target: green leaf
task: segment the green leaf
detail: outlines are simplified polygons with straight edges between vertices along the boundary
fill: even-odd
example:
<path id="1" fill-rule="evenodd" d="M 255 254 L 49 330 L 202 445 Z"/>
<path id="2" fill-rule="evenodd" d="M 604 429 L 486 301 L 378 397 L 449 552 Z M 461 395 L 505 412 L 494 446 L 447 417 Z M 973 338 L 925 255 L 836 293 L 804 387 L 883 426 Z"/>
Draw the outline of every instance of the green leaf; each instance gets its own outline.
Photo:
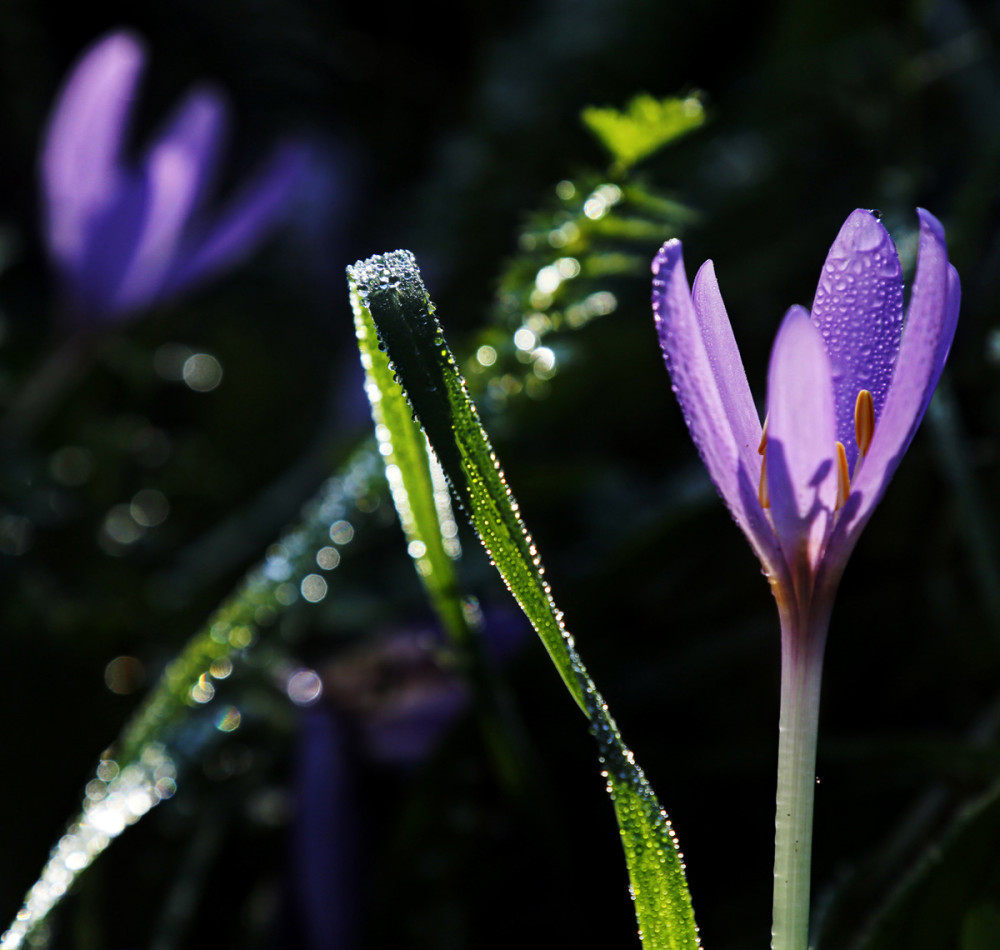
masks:
<path id="1" fill-rule="evenodd" d="M 547 583 L 538 550 L 519 515 L 519 510 L 438 322 L 411 253 L 398 251 L 359 262 L 348 270 L 353 305 L 364 321 L 371 320 L 396 378 L 436 454 L 454 494 L 468 516 L 493 563 L 541 639 L 571 694 L 591 721 L 622 837 L 640 931 L 646 950 L 695 950 L 699 942 L 681 856 L 669 821 L 626 745 L 580 658 Z"/>
<path id="2" fill-rule="evenodd" d="M 582 121 L 610 152 L 621 169 L 627 169 L 679 137 L 701 126 L 705 118 L 704 109 L 700 100 L 694 97 L 657 99 L 647 94 L 640 94 L 630 101 L 625 112 L 610 108 L 586 107 L 581 114 Z"/>
<path id="3" fill-rule="evenodd" d="M 476 635 L 481 619 L 472 599 L 464 596 L 454 564 L 461 551 L 449 493 L 442 469 L 393 375 L 387 355 L 379 349 L 376 331 L 369 312 L 357 304 L 357 295 L 352 295 L 356 331 L 379 447 L 392 497 L 417 571 L 437 615 L 452 644 L 456 663 L 473 689 L 480 722 L 499 774 L 510 792 L 519 794 L 527 785 L 529 767 L 526 760 L 525 739 L 499 683 L 483 655 L 481 639 Z"/>

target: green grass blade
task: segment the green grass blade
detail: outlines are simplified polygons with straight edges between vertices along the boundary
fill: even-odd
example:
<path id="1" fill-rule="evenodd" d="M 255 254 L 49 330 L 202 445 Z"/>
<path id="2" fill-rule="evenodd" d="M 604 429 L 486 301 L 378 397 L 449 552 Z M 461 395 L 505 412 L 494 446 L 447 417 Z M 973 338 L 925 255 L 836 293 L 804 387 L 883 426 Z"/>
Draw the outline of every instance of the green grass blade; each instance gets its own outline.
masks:
<path id="1" fill-rule="evenodd" d="M 394 379 L 387 356 L 379 350 L 375 329 L 367 312 L 356 304 L 357 295 L 352 293 L 356 330 L 380 452 L 386 467 L 387 480 L 408 545 L 408 549 L 434 608 L 451 640 L 465 652 L 470 648 L 471 632 L 453 561 L 461 552 L 447 488 L 439 483 L 436 475 L 440 468 L 400 388 Z"/>
<path id="2" fill-rule="evenodd" d="M 466 386 L 437 323 L 413 258 L 408 252 L 394 252 L 351 268 L 354 306 L 369 313 L 400 385 L 439 459 L 457 500 L 466 512 L 498 570 L 541 639 L 578 704 L 586 711 L 583 689 L 571 659 L 572 642 L 545 582 L 536 548 L 520 518 L 517 504 L 506 484 L 476 410 L 467 393 Z"/>
<path id="3" fill-rule="evenodd" d="M 392 497 L 418 574 L 452 647 L 452 660 L 472 689 L 479 721 L 498 774 L 510 794 L 520 796 L 531 785 L 529 743 L 502 684 L 485 658 L 482 619 L 474 600 L 465 594 L 455 567 L 461 551 L 446 477 L 394 376 L 387 355 L 379 349 L 377 335 L 370 313 L 359 305 L 356 289 L 352 287 L 355 327 L 379 447 Z"/>
<path id="4" fill-rule="evenodd" d="M 349 270 L 353 306 L 367 326 L 369 319 L 397 380 L 437 456 L 457 500 L 462 505 L 495 566 L 543 642 L 571 694 L 591 721 L 621 832 L 643 944 L 649 950 L 695 950 L 699 942 L 681 856 L 668 819 L 622 738 L 603 700 L 582 663 L 553 598 L 536 547 L 526 527 L 439 324 L 412 255 L 402 250 L 360 262 Z"/>

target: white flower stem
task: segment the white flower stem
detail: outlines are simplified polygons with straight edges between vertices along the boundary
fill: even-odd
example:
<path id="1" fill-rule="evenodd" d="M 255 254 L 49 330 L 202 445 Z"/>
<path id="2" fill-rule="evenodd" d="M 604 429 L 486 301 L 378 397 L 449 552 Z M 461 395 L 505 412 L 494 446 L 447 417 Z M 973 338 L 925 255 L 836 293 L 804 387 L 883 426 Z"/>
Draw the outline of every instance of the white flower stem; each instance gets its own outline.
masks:
<path id="1" fill-rule="evenodd" d="M 772 950 L 808 950 L 812 832 L 817 735 L 823 654 L 829 611 L 823 611 L 821 617 L 804 616 L 796 610 L 781 610 L 782 630 L 782 659 L 776 809 Z"/>

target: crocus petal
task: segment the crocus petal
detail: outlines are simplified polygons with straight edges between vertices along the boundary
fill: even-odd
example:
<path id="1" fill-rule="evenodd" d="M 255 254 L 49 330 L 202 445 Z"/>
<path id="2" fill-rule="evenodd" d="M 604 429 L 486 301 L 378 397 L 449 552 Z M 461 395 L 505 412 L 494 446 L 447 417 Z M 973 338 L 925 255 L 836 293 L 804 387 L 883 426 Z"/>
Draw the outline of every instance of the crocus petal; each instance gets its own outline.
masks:
<path id="1" fill-rule="evenodd" d="M 190 212 L 194 212 L 203 200 L 215 179 L 228 128 L 228 108 L 222 94 L 211 88 L 199 88 L 192 91 L 177 109 L 164 130 L 156 139 L 148 153 L 149 160 L 163 153 L 175 154 L 189 167 L 192 180 Z"/>
<path id="2" fill-rule="evenodd" d="M 704 263 L 696 275 L 692 289 L 692 297 L 706 352 L 742 462 L 748 472 L 759 471 L 760 463 L 759 447 L 762 429 L 739 351 L 717 282 L 713 262 L 709 260 Z"/>
<path id="3" fill-rule="evenodd" d="M 761 427 L 750 420 L 757 417 L 740 357 L 711 269 L 702 271 L 697 286 L 697 309 L 686 279 L 680 242 L 675 239 L 665 243 L 653 261 L 653 307 L 660 343 L 688 428 L 712 479 L 733 516 L 748 537 L 766 567 L 777 571 L 782 561 L 773 534 L 757 498 L 761 459 L 756 454 Z"/>
<path id="4" fill-rule="evenodd" d="M 150 151 L 144 168 L 148 197 L 143 231 L 135 245 L 128 268 L 111 304 L 116 311 L 134 310 L 150 304 L 156 297 L 168 294 L 172 288 L 164 286 L 181 253 L 186 229 L 213 175 L 225 120 L 225 107 L 218 96 L 209 91 L 198 91 L 189 97 L 167 130 Z"/>
<path id="5" fill-rule="evenodd" d="M 794 574 L 805 567 L 814 569 L 822 552 L 822 546 L 836 500 L 837 480 L 834 459 L 836 436 L 830 361 L 820 332 L 811 321 L 808 312 L 797 306 L 789 310 L 779 330 L 772 350 L 768 379 L 768 431 L 766 458 L 771 515 L 780 545 Z"/>
<path id="6" fill-rule="evenodd" d="M 119 315 L 120 309 L 116 303 L 123 280 L 130 267 L 138 243 L 147 225 L 150 196 L 149 184 L 144 177 L 133 173 L 123 173 L 118 186 L 107 203 L 95 211 L 87 225 L 87 237 L 79 265 L 67 279 L 67 289 L 74 321 L 96 324 Z"/>
<path id="7" fill-rule="evenodd" d="M 812 320 L 822 333 L 830 360 L 833 376 L 837 439 L 844 444 L 849 467 L 853 471 L 857 454 L 854 415 L 858 392 L 865 388 L 872 393 L 876 419 L 880 415 L 892 377 L 892 369 L 898 352 L 903 319 L 903 289 L 900 264 L 892 239 L 872 212 L 857 209 L 849 216 L 831 247 L 822 272 L 812 309 Z"/>
<path id="8" fill-rule="evenodd" d="M 922 224 L 917 270 L 894 374 L 881 415 L 877 420 L 870 450 L 855 478 L 851 492 L 860 496 L 848 523 L 841 530 L 855 538 L 877 503 L 911 441 L 928 405 L 939 378 L 955 332 L 960 300 L 960 285 L 957 273 L 948 262 L 943 229 L 939 221 L 927 211 L 917 209 Z"/>
<path id="9" fill-rule="evenodd" d="M 262 168 L 230 203 L 209 232 L 196 242 L 172 277 L 172 291 L 196 282 L 208 274 L 233 265 L 253 251 L 279 216 L 286 210 L 295 186 L 306 166 L 308 152 L 302 145 L 288 144 L 275 150 Z"/>
<path id="10" fill-rule="evenodd" d="M 83 55 L 63 89 L 48 127 L 41 153 L 41 173 L 46 203 L 48 240 L 53 258 L 64 269 L 78 266 L 88 239 L 88 227 L 92 214 L 111 198 L 119 184 L 120 149 L 145 57 L 142 45 L 131 33 L 117 32 L 104 39 Z"/>
<path id="11" fill-rule="evenodd" d="M 932 383 L 925 395 L 925 399 L 919 414 L 918 425 L 929 404 L 948 357 L 954 337 L 956 331 L 961 299 L 961 283 L 959 275 L 955 267 L 949 263 L 948 268 L 948 285 L 945 320 L 935 356 L 935 363 L 932 375 Z"/>

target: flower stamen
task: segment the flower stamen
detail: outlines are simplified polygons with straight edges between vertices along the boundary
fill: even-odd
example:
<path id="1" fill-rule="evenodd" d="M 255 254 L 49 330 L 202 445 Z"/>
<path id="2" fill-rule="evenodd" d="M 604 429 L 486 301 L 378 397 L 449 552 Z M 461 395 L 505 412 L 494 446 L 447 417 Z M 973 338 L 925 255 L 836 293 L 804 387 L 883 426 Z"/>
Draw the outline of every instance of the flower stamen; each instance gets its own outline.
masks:
<path id="1" fill-rule="evenodd" d="M 758 493 L 758 497 L 762 508 L 766 510 L 770 507 L 769 491 L 766 472 L 766 456 L 762 455 L 762 460 L 760 477 Z"/>
<path id="2" fill-rule="evenodd" d="M 766 473 L 766 453 L 768 421 L 769 417 L 765 417 L 760 441 L 758 451 L 762 458 L 761 470 L 759 483 L 758 494 L 759 501 L 763 509 L 768 509 L 770 505 L 769 492 Z"/>
<path id="3" fill-rule="evenodd" d="M 846 502 L 850 494 L 850 477 L 848 464 L 845 447 L 839 440 L 836 444 L 836 463 L 838 479 L 837 484 L 837 496 L 834 511 L 839 510 Z"/>
<path id="4" fill-rule="evenodd" d="M 875 423 L 874 406 L 872 393 L 865 389 L 861 389 L 858 394 L 855 409 L 855 423 L 856 439 L 859 452 L 859 459 L 865 457 L 869 450 L 873 435 Z"/>

